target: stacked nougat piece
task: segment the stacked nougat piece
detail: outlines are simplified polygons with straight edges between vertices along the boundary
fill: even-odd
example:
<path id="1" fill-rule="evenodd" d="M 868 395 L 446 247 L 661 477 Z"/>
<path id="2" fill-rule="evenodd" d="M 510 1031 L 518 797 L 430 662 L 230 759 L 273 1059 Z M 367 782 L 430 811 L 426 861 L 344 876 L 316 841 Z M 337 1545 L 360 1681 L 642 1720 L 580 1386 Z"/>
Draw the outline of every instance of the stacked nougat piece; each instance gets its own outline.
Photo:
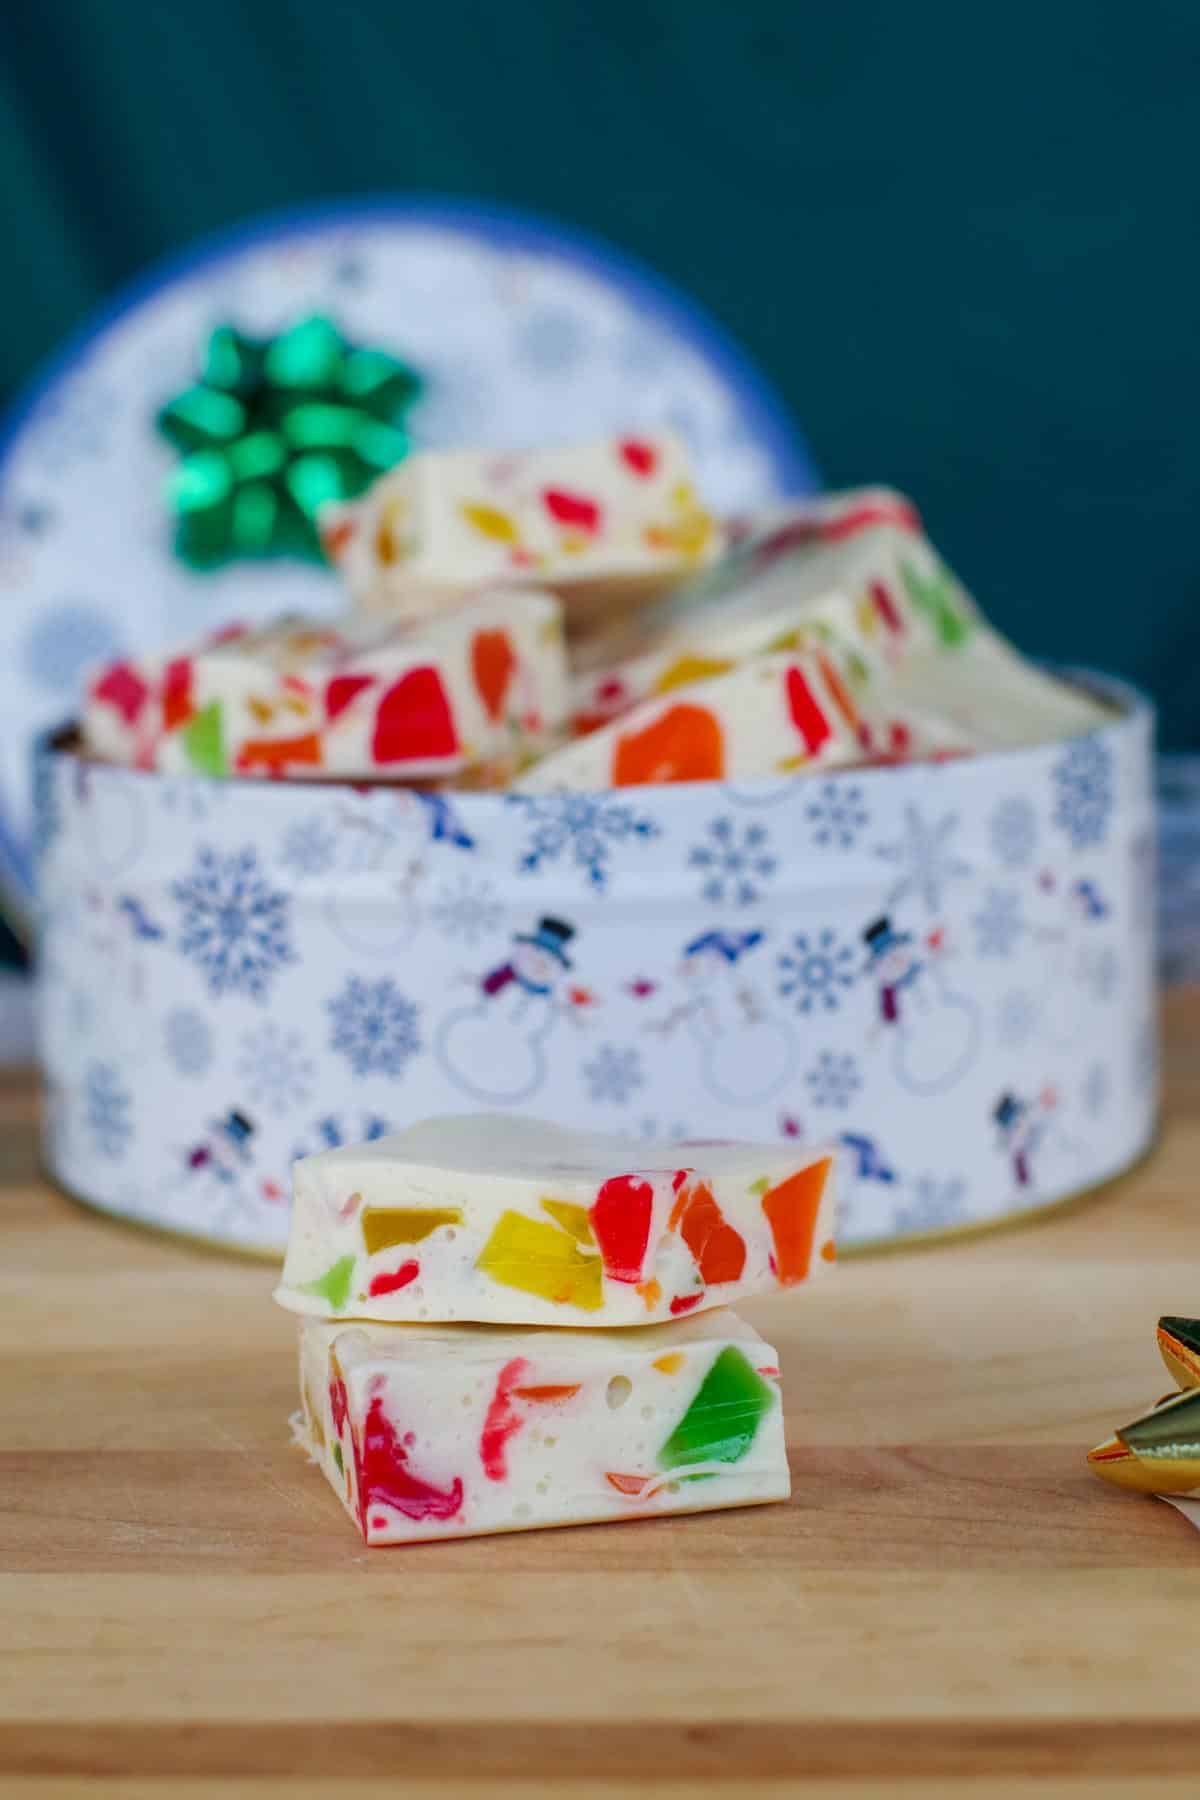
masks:
<path id="1" fill-rule="evenodd" d="M 805 1283 L 833 1264 L 834 1159 L 831 1152 L 733 1143 L 646 1143 L 579 1132 L 509 1115 L 428 1120 L 394 1136 L 311 1156 L 295 1164 L 291 1235 L 277 1300 L 300 1315 L 300 1438 L 371 1545 L 714 1509 L 783 1499 L 789 1491 L 776 1352 L 725 1303 Z"/>

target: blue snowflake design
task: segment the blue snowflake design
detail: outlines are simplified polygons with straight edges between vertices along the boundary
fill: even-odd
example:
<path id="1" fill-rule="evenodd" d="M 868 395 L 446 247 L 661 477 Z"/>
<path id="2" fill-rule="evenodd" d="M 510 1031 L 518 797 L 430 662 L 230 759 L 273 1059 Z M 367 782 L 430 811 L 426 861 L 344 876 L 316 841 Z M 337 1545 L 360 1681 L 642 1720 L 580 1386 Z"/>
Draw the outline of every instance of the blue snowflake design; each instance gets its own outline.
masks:
<path id="1" fill-rule="evenodd" d="M 493 886 L 489 881 L 464 875 L 457 882 L 444 884 L 430 908 L 430 917 L 436 928 L 449 937 L 470 947 L 498 933 L 503 917 L 503 907 L 495 897 Z"/>
<path id="2" fill-rule="evenodd" d="M 911 803 L 904 808 L 904 831 L 893 843 L 877 847 L 877 854 L 898 866 L 898 877 L 887 897 L 888 908 L 893 908 L 909 896 L 921 899 L 930 913 L 935 914 L 942 910 L 945 891 L 952 882 L 966 878 L 971 872 L 970 865 L 956 855 L 952 841 L 959 824 L 957 813 L 948 813 L 935 823 L 925 819 Z"/>
<path id="3" fill-rule="evenodd" d="M 603 794 L 574 793 L 544 797 L 520 795 L 506 796 L 509 805 L 523 811 L 531 827 L 531 840 L 516 864 L 520 873 L 533 873 L 564 858 L 585 874 L 589 884 L 597 893 L 605 890 L 610 875 L 609 862 L 614 845 L 645 842 L 661 835 L 656 822 L 637 813 L 633 806 Z"/>
<path id="4" fill-rule="evenodd" d="M 834 1011 L 839 1006 L 844 995 L 853 985 L 860 971 L 859 961 L 852 947 L 840 941 L 832 929 L 824 928 L 818 931 L 793 935 L 790 948 L 777 957 L 779 974 L 778 991 L 782 998 L 792 1000 L 802 1015 L 817 1010 Z"/>
<path id="5" fill-rule="evenodd" d="M 988 834 L 993 852 L 999 862 L 1013 869 L 1028 867 L 1032 863 L 1037 846 L 1038 828 L 1036 810 L 1026 795 L 1014 794 L 998 802 L 991 814 L 988 823 Z"/>
<path id="6" fill-rule="evenodd" d="M 330 1042 L 333 1050 L 346 1057 L 357 1076 L 375 1074 L 399 1078 L 408 1063 L 421 1050 L 417 1007 L 403 995 L 390 977 L 371 980 L 352 975 L 339 993 L 327 1003 L 333 1026 Z"/>
<path id="7" fill-rule="evenodd" d="M 1055 764 L 1052 773 L 1055 795 L 1053 820 L 1076 850 L 1099 846 L 1105 842 L 1114 805 L 1113 759 L 1110 747 L 1095 735 L 1075 739 Z"/>
<path id="8" fill-rule="evenodd" d="M 854 1054 L 823 1051 L 805 1077 L 813 1103 L 818 1107 L 844 1111 L 862 1088 L 862 1078 Z"/>
<path id="9" fill-rule="evenodd" d="M 1027 931 L 1019 893 L 1015 890 L 992 888 L 987 893 L 971 921 L 975 934 L 977 952 L 983 958 L 1005 958 L 1011 956 Z"/>
<path id="10" fill-rule="evenodd" d="M 271 887 L 260 872 L 256 852 L 250 847 L 224 856 L 208 846 L 199 849 L 192 873 L 171 887 L 171 894 L 183 913 L 178 946 L 183 955 L 196 963 L 214 997 L 238 992 L 261 1002 L 280 968 L 296 959 L 289 938 L 289 896 Z"/>
<path id="11" fill-rule="evenodd" d="M 25 641 L 25 665 L 31 681 L 59 699 L 74 693 L 81 684 L 81 676 L 91 666 L 113 658 L 121 648 L 114 626 L 97 607 L 76 600 L 64 600 L 37 613 Z"/>
<path id="12" fill-rule="evenodd" d="M 378 1114 L 366 1113 L 357 1127 L 347 1127 L 340 1115 L 327 1115 L 315 1121 L 311 1129 L 310 1138 L 296 1147 L 293 1153 L 293 1161 L 330 1149 L 375 1141 L 388 1134 L 394 1127 Z"/>
<path id="13" fill-rule="evenodd" d="M 173 1010 L 166 1016 L 163 1027 L 167 1056 L 175 1072 L 183 1077 L 196 1078 L 204 1075 L 212 1065 L 214 1058 L 213 1032 L 207 1018 L 197 1010 L 181 1007 Z"/>
<path id="14" fill-rule="evenodd" d="M 1102 1063 L 1096 1062 L 1088 1070 L 1083 1086 L 1082 1096 L 1084 1112 L 1091 1118 L 1097 1118 L 1103 1115 L 1108 1106 L 1111 1093 L 1111 1078 L 1107 1068 Z"/>
<path id="15" fill-rule="evenodd" d="M 283 1114 L 306 1102 L 310 1096 L 316 1070 L 312 1060 L 305 1055 L 303 1041 L 298 1031 L 286 1030 L 273 1020 L 243 1035 L 236 1071 L 250 1100 L 268 1112 Z"/>
<path id="16" fill-rule="evenodd" d="M 226 795 L 232 785 L 223 781 L 190 776 L 175 778 L 161 776 L 156 778 L 154 791 L 162 808 L 173 815 L 198 822 L 207 819 Z"/>
<path id="17" fill-rule="evenodd" d="M 859 840 L 868 823 L 869 815 L 861 787 L 855 783 L 831 780 L 820 784 L 805 808 L 805 816 L 809 823 L 813 842 L 823 848 L 852 849 Z"/>
<path id="18" fill-rule="evenodd" d="M 336 859 L 337 841 L 333 830 L 318 813 L 293 822 L 284 833 L 279 855 L 280 864 L 301 879 L 321 876 L 332 868 Z"/>
<path id="19" fill-rule="evenodd" d="M 689 866 L 703 872 L 706 878 L 701 888 L 701 898 L 713 905 L 747 906 L 762 898 L 763 885 L 776 873 L 777 860 L 770 852 L 769 834 L 764 826 L 756 822 L 740 825 L 729 816 L 715 818 L 707 829 L 708 841 L 692 848 L 688 857 Z"/>
<path id="20" fill-rule="evenodd" d="M 642 1142 L 675 1143 L 687 1140 L 691 1135 L 690 1127 L 682 1121 L 660 1122 L 656 1117 L 648 1116 L 640 1119 L 637 1124 L 637 1133 Z"/>
<path id="21" fill-rule="evenodd" d="M 893 1228 L 896 1233 L 905 1235 L 942 1230 L 963 1223 L 967 1216 L 967 1183 L 963 1177 L 940 1177 L 926 1174 L 916 1178 L 911 1199 L 896 1209 L 893 1215 Z"/>
<path id="22" fill-rule="evenodd" d="M 132 1102 L 129 1092 L 123 1085 L 116 1065 L 107 1063 L 93 1063 L 87 1070 L 84 1081 L 84 1117 L 93 1145 L 98 1154 L 110 1160 L 118 1160 L 124 1155 L 133 1133 L 131 1114 Z"/>
<path id="23" fill-rule="evenodd" d="M 997 1017 L 997 1039 L 1006 1048 L 1019 1049 L 1028 1045 L 1036 1034 L 1040 1013 L 1036 997 L 1026 989 L 1013 989 L 1003 996 L 1000 1002 Z"/>
<path id="24" fill-rule="evenodd" d="M 591 1060 L 583 1064 L 581 1071 L 591 1100 L 595 1103 L 625 1104 L 645 1083 L 639 1051 L 610 1044 L 599 1045 Z"/>

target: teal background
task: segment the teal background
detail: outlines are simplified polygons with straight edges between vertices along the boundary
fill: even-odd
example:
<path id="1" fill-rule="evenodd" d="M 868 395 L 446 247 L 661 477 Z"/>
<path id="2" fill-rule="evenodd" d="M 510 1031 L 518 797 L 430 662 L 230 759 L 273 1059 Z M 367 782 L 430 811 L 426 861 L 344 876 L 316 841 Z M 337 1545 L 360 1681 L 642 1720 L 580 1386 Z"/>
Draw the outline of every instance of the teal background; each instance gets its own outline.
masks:
<path id="1" fill-rule="evenodd" d="M 0 394 L 10 395 L 96 303 L 158 256 L 247 215 L 316 198 L 412 192 L 497 200 L 580 224 L 644 258 L 700 300 L 740 339 L 785 396 L 831 484 L 883 479 L 912 492 L 941 546 L 1001 625 L 1034 652 L 1111 667 L 1141 680 L 1159 699 L 1168 744 L 1200 744 L 1200 560 L 1196 548 L 1200 350 L 1196 160 L 1200 9 L 1194 1 L 1020 0 L 1003 8 L 772 0 L 541 0 L 541 4 L 358 4 L 54 0 L 0 26 L 0 145 L 6 241 L 0 300 Z"/>

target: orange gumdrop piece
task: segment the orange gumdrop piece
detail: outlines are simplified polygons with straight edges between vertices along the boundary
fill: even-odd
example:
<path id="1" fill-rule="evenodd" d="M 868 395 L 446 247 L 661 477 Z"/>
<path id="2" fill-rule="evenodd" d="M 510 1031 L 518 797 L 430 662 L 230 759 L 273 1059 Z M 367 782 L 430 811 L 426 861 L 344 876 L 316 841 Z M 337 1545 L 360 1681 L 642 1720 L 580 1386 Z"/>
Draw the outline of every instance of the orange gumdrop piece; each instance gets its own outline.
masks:
<path id="1" fill-rule="evenodd" d="M 473 637 L 471 649 L 472 669 L 476 686 L 490 720 L 496 722 L 501 719 L 508 688 L 518 662 L 507 633 L 503 629 L 479 630 Z"/>
<path id="2" fill-rule="evenodd" d="M 821 1202 L 831 1166 L 831 1159 L 826 1158 L 796 1172 L 762 1196 L 762 1207 L 772 1232 L 777 1273 L 781 1284 L 788 1285 L 801 1281 L 808 1275 L 812 1257 L 815 1232 Z"/>
<path id="3" fill-rule="evenodd" d="M 709 708 L 683 703 L 668 708 L 645 729 L 618 737 L 613 760 L 612 784 L 618 786 L 723 778 L 725 771 L 724 743 L 720 726 Z"/>
<path id="4" fill-rule="evenodd" d="M 700 1182 L 683 1190 L 672 1209 L 670 1225 L 678 1228 L 706 1285 L 738 1280 L 744 1271 L 746 1250 L 743 1238 L 725 1219 L 709 1186 Z"/>

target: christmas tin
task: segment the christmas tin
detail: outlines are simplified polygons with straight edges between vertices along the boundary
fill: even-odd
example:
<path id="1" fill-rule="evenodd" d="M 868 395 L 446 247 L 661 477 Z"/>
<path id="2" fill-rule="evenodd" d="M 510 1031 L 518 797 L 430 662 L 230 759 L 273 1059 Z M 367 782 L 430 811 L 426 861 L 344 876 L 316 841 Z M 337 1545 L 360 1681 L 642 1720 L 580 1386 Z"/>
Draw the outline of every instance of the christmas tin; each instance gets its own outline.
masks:
<path id="1" fill-rule="evenodd" d="M 70 1193 L 106 1211 L 243 1250 L 282 1252 L 292 1160 L 434 1115 L 498 1109 L 647 1137 L 839 1140 L 846 1154 L 841 1242 L 853 1245 L 999 1221 L 1083 1192 L 1134 1163 L 1153 1136 L 1159 1078 L 1154 981 L 1152 714 L 1129 689 L 1088 680 L 1116 704 L 1111 725 L 1063 743 L 946 762 L 734 784 L 702 783 L 559 795 L 457 794 L 167 776 L 84 762 L 63 736 L 38 748 L 35 821 L 40 900 L 40 1018 L 47 1168 Z"/>

